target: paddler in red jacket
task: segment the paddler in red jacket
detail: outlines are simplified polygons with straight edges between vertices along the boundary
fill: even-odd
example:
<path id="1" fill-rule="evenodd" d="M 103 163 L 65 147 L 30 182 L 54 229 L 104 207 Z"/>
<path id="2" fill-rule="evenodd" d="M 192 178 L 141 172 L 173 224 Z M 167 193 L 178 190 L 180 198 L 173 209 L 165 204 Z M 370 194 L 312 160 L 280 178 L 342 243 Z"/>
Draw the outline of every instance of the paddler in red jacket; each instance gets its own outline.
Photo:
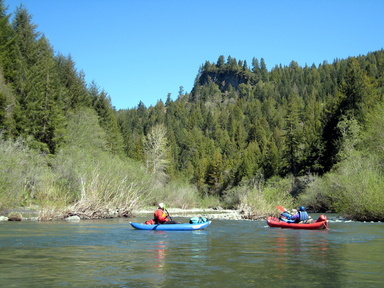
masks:
<path id="1" fill-rule="evenodd" d="M 179 222 L 175 221 L 172 220 L 167 211 L 164 203 L 160 203 L 158 204 L 158 208 L 154 213 L 154 219 L 147 220 L 144 224 L 150 225 L 159 224 L 179 224 Z M 169 219 L 170 217 L 170 221 Z"/>
<path id="2" fill-rule="evenodd" d="M 154 213 L 154 220 L 156 224 L 164 224 L 166 222 L 170 221 L 167 216 L 168 216 L 168 214 L 165 210 L 165 205 L 164 203 L 160 203 L 158 204 L 158 208 Z"/>

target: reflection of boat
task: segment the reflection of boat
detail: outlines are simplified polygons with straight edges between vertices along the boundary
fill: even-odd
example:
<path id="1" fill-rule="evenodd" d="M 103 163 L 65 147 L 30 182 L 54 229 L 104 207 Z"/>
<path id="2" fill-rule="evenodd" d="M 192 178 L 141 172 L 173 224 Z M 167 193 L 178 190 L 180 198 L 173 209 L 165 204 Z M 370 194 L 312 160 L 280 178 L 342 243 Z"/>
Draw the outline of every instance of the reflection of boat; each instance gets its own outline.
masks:
<path id="1" fill-rule="evenodd" d="M 184 223 L 176 224 L 162 224 L 146 225 L 148 224 L 140 223 L 130 222 L 131 226 L 136 229 L 143 230 L 153 230 L 174 231 L 187 231 L 200 230 L 205 228 L 210 225 L 211 221 L 207 221 L 207 222 L 195 224 Z"/>
<path id="2" fill-rule="evenodd" d="M 314 222 L 310 223 L 288 223 L 277 218 L 273 217 L 268 217 L 267 222 L 267 224 L 271 227 L 283 228 L 298 229 L 306 229 L 310 230 L 323 229 L 328 229 L 328 225 L 327 218 L 325 215 L 320 215 L 318 219 Z"/>

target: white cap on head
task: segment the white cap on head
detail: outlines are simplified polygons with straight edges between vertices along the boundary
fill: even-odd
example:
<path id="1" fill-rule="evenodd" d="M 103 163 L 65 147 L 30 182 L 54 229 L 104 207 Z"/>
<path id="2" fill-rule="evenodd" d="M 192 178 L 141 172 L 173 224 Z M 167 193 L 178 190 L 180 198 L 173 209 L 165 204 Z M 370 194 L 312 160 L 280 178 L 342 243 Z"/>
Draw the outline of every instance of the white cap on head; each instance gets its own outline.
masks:
<path id="1" fill-rule="evenodd" d="M 164 203 L 159 203 L 158 206 L 158 208 L 163 209 L 164 209 L 164 205 L 165 207 Z"/>

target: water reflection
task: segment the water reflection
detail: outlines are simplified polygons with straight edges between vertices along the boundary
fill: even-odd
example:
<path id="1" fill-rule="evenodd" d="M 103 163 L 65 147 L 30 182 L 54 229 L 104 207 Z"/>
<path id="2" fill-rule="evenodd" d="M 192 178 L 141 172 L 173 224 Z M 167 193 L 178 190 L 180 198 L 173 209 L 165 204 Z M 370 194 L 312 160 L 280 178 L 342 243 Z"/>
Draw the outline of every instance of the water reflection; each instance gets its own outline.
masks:
<path id="1" fill-rule="evenodd" d="M 365 223 L 331 223 L 330 230 L 315 231 L 280 229 L 269 228 L 264 221 L 214 221 L 207 230 L 186 232 L 178 231 L 142 231 L 131 229 L 127 221 L 108 221 L 100 220 L 67 224 L 63 222 L 45 223 L 0 223 L 0 282 L 2 287 L 139 287 L 277 287 L 283 285 L 287 287 L 381 287 L 383 281 L 384 225 Z"/>
<path id="2" fill-rule="evenodd" d="M 162 268 L 164 267 L 165 263 L 165 258 L 167 254 L 167 247 L 168 241 L 166 241 L 162 239 L 156 243 L 155 244 L 155 267 Z M 166 236 L 166 233 L 163 231 L 155 231 L 155 234 Z"/>
<path id="3" fill-rule="evenodd" d="M 271 237 L 272 241 L 271 246 L 271 252 L 275 257 L 273 263 L 274 267 L 273 271 L 279 271 L 276 277 L 285 281 L 290 282 L 294 281 L 303 285 L 309 280 L 317 282 L 319 281 L 325 285 L 320 287 L 339 287 L 343 280 L 343 274 L 339 272 L 343 264 L 339 255 L 341 251 L 330 243 L 330 233 L 326 230 L 297 230 L 277 229 L 273 231 L 274 237 Z"/>

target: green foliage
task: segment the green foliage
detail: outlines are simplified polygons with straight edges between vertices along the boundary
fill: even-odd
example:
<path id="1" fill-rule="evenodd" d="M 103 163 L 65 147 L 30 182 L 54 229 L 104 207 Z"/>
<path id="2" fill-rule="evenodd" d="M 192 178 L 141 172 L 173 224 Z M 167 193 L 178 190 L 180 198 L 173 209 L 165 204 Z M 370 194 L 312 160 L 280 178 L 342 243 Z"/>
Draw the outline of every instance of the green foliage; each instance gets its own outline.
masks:
<path id="1" fill-rule="evenodd" d="M 161 202 L 165 202 L 170 207 L 179 207 L 185 209 L 199 207 L 201 206 L 201 198 L 198 191 L 196 187 L 190 185 L 181 179 L 169 181 L 166 186 L 156 187 L 156 186 L 150 191 L 148 191 L 147 198 L 147 203 L 155 204 Z"/>
<path id="2" fill-rule="evenodd" d="M 365 123 L 367 123 L 365 131 L 363 132 L 363 136 L 362 147 L 364 147 L 374 155 L 376 155 L 380 161 L 384 161 L 384 149 L 383 145 L 384 141 L 384 102 L 379 102 L 374 109 L 373 109 L 367 114 Z"/>
<path id="3" fill-rule="evenodd" d="M 276 206 L 280 205 L 284 207 L 292 207 L 295 199 L 291 196 L 290 192 L 292 188 L 293 177 L 281 178 L 275 178 L 271 178 L 266 184 L 262 183 L 260 178 L 253 184 L 257 185 L 240 187 L 238 189 L 237 195 L 239 195 L 240 202 L 238 206 L 240 210 L 243 210 L 247 217 L 265 217 L 271 214 L 271 210 L 276 213 Z"/>
<path id="4" fill-rule="evenodd" d="M 145 191 L 149 191 L 153 185 L 152 180 L 146 173 L 142 165 L 114 155 L 106 149 L 107 145 L 107 135 L 98 122 L 98 117 L 95 111 L 91 109 L 83 109 L 69 115 L 67 131 L 65 137 L 66 141 L 58 152 L 56 157 L 49 162 L 56 177 L 53 185 L 59 193 L 57 196 L 68 209 L 69 213 L 76 214 L 84 218 L 101 217 L 110 217 L 113 210 L 121 216 L 128 216 L 139 206 L 145 203 L 146 195 Z M 46 208 L 56 199 L 56 195 L 46 193 L 47 197 L 41 207 Z M 55 215 L 50 215 L 45 208 L 44 219 L 51 219 Z"/>
<path id="5" fill-rule="evenodd" d="M 305 204 L 310 205 L 315 208 L 322 208 L 326 210 L 332 210 L 339 213 L 348 219 L 359 220 L 376 221 L 384 219 L 384 202 L 382 198 L 382 192 L 384 188 L 384 183 L 381 168 L 373 157 L 365 156 L 361 153 L 355 152 L 351 158 L 344 160 L 334 172 L 329 173 L 317 181 L 309 189 L 309 193 L 303 200 L 307 200 Z"/>
<path id="6" fill-rule="evenodd" d="M 0 0 L 0 63 L 7 62 L 8 51 L 7 46 L 9 46 L 12 38 L 12 28 L 9 22 L 10 17 L 7 13 L 7 9 L 5 5 L 4 0 Z"/>
<path id="7" fill-rule="evenodd" d="M 29 148 L 25 141 L 19 138 L 14 141 L 10 139 L 8 140 L 3 140 L 0 136 L 0 162 L 2 163 L 0 166 L 0 210 L 5 208 L 16 207 L 22 205 L 32 205 L 38 203 L 47 186 L 52 178 L 44 157 L 35 150 Z"/>
<path id="8" fill-rule="evenodd" d="M 338 126 L 343 136 L 340 145 L 341 149 L 339 153 L 340 162 L 335 166 L 333 170 L 322 177 L 317 179 L 307 190 L 306 194 L 301 195 L 301 200 L 305 205 L 320 211 L 335 211 L 347 218 L 357 220 L 373 220 L 375 221 L 384 219 L 384 202 L 382 197 L 384 188 L 383 173 L 382 164 L 384 160 L 382 152 L 380 137 L 382 128 L 384 123 L 383 114 L 383 106 L 381 102 L 377 106 L 367 118 L 367 128 L 363 134 L 360 131 L 361 129 L 356 120 L 344 118 Z"/>
<path id="9" fill-rule="evenodd" d="M 15 122 L 12 114 L 15 106 L 15 98 L 11 91 L 10 87 L 6 84 L 3 75 L 1 68 L 0 70 L 0 130 L 5 138 L 10 137 L 15 131 Z"/>
<path id="10" fill-rule="evenodd" d="M 297 201 L 302 205 L 310 208 L 315 211 L 323 213 L 324 212 L 335 212 L 332 207 L 334 200 L 330 195 L 332 191 L 328 182 L 327 174 L 323 177 L 316 177 L 314 182 L 310 185 L 306 189 L 305 193 L 300 194 Z"/>
<path id="11" fill-rule="evenodd" d="M 374 106 L 383 100 L 384 88 L 384 50 L 319 65 L 301 67 L 294 60 L 287 66 L 277 65 L 268 72 L 264 59 L 252 58 L 252 69 L 248 67 L 247 61 L 221 55 L 215 63 L 206 62 L 200 68 L 191 93 L 185 93 L 182 86 L 175 102 L 169 95 L 165 104 L 161 100 L 154 106 L 146 107 L 141 100 L 135 109 L 115 111 L 107 92 L 100 90 L 96 83 L 86 84 L 83 71 L 77 71 L 72 56 L 55 55 L 48 41 L 36 28 L 28 11 L 22 5 L 16 10 L 11 24 L 2 0 L 0 0 L 0 126 L 3 149 L 13 149 L 16 154 L 6 160 L 0 187 L 2 195 L 15 194 L 14 201 L 7 200 L 8 205 L 29 202 L 73 204 L 77 208 L 93 203 L 90 207 L 115 206 L 120 201 L 127 211 L 132 208 L 120 198 L 125 196 L 134 203 L 159 200 L 150 191 L 155 190 L 166 198 L 167 181 L 171 188 L 181 192 L 171 202 L 182 206 L 182 199 L 189 203 L 197 203 L 194 186 L 205 203 L 222 200 L 227 207 L 248 206 L 255 211 L 265 207 L 273 208 L 274 203 L 282 201 L 291 204 L 291 195 L 298 196 L 312 207 L 321 210 L 335 209 L 353 215 L 342 203 L 351 203 L 341 191 L 352 191 L 339 172 L 352 175 L 353 161 L 360 164 L 360 158 L 368 159 L 371 166 L 366 172 L 358 171 L 355 178 L 368 181 L 362 187 L 355 183 L 367 198 L 375 199 L 381 183 L 373 181 L 375 175 L 381 175 L 380 163 L 384 162 L 382 144 L 383 110 Z M 14 182 L 12 174 L 22 178 L 29 174 L 33 184 L 23 185 Z M 356 213 L 360 219 L 364 214 L 372 218 L 379 218 L 372 209 Z M 16 165 L 23 156 L 31 171 Z M 316 174 L 317 180 L 313 183 L 301 180 Z M 176 179 L 187 179 L 190 184 L 178 183 Z M 129 177 L 125 179 L 121 171 L 129 171 Z M 373 164 L 372 155 L 377 156 L 377 163 Z M 252 193 L 247 193 L 244 187 L 250 187 Z M 293 176 L 290 186 L 285 181 Z M 339 190 L 335 183 L 342 183 Z M 281 195 L 276 189 L 284 190 Z"/>
<path id="12" fill-rule="evenodd" d="M 89 91 L 89 93 L 92 98 L 92 105 L 97 113 L 99 117 L 99 122 L 101 127 L 105 130 L 107 134 L 108 150 L 115 154 L 122 155 L 123 151 L 123 139 L 118 127 L 117 117 L 113 110 L 110 98 L 104 91 L 100 92 L 98 87 L 96 83 L 92 82 Z"/>
<path id="13" fill-rule="evenodd" d="M 54 154 L 62 142 L 65 128 L 66 117 L 65 112 L 70 107 L 74 108 L 84 103 L 83 97 L 89 97 L 82 76 L 74 70 L 74 63 L 62 57 L 55 57 L 52 48 L 47 39 L 36 30 L 37 25 L 31 22 L 32 17 L 24 7 L 20 6 L 16 10 L 12 24 L 7 26 L 4 22 L 10 19 L 1 11 L 0 24 L 5 29 L 0 36 L 0 67 L 1 111 L 0 116 L 5 123 L 7 132 L 3 135 L 21 136 L 28 141 L 29 146 L 45 153 Z M 6 85 L 2 84 L 4 75 Z M 67 79 L 71 77 L 73 85 Z M 70 100 L 67 95 L 72 95 Z M 67 67 L 66 71 L 61 67 Z M 65 66 L 65 62 L 70 64 Z"/>

